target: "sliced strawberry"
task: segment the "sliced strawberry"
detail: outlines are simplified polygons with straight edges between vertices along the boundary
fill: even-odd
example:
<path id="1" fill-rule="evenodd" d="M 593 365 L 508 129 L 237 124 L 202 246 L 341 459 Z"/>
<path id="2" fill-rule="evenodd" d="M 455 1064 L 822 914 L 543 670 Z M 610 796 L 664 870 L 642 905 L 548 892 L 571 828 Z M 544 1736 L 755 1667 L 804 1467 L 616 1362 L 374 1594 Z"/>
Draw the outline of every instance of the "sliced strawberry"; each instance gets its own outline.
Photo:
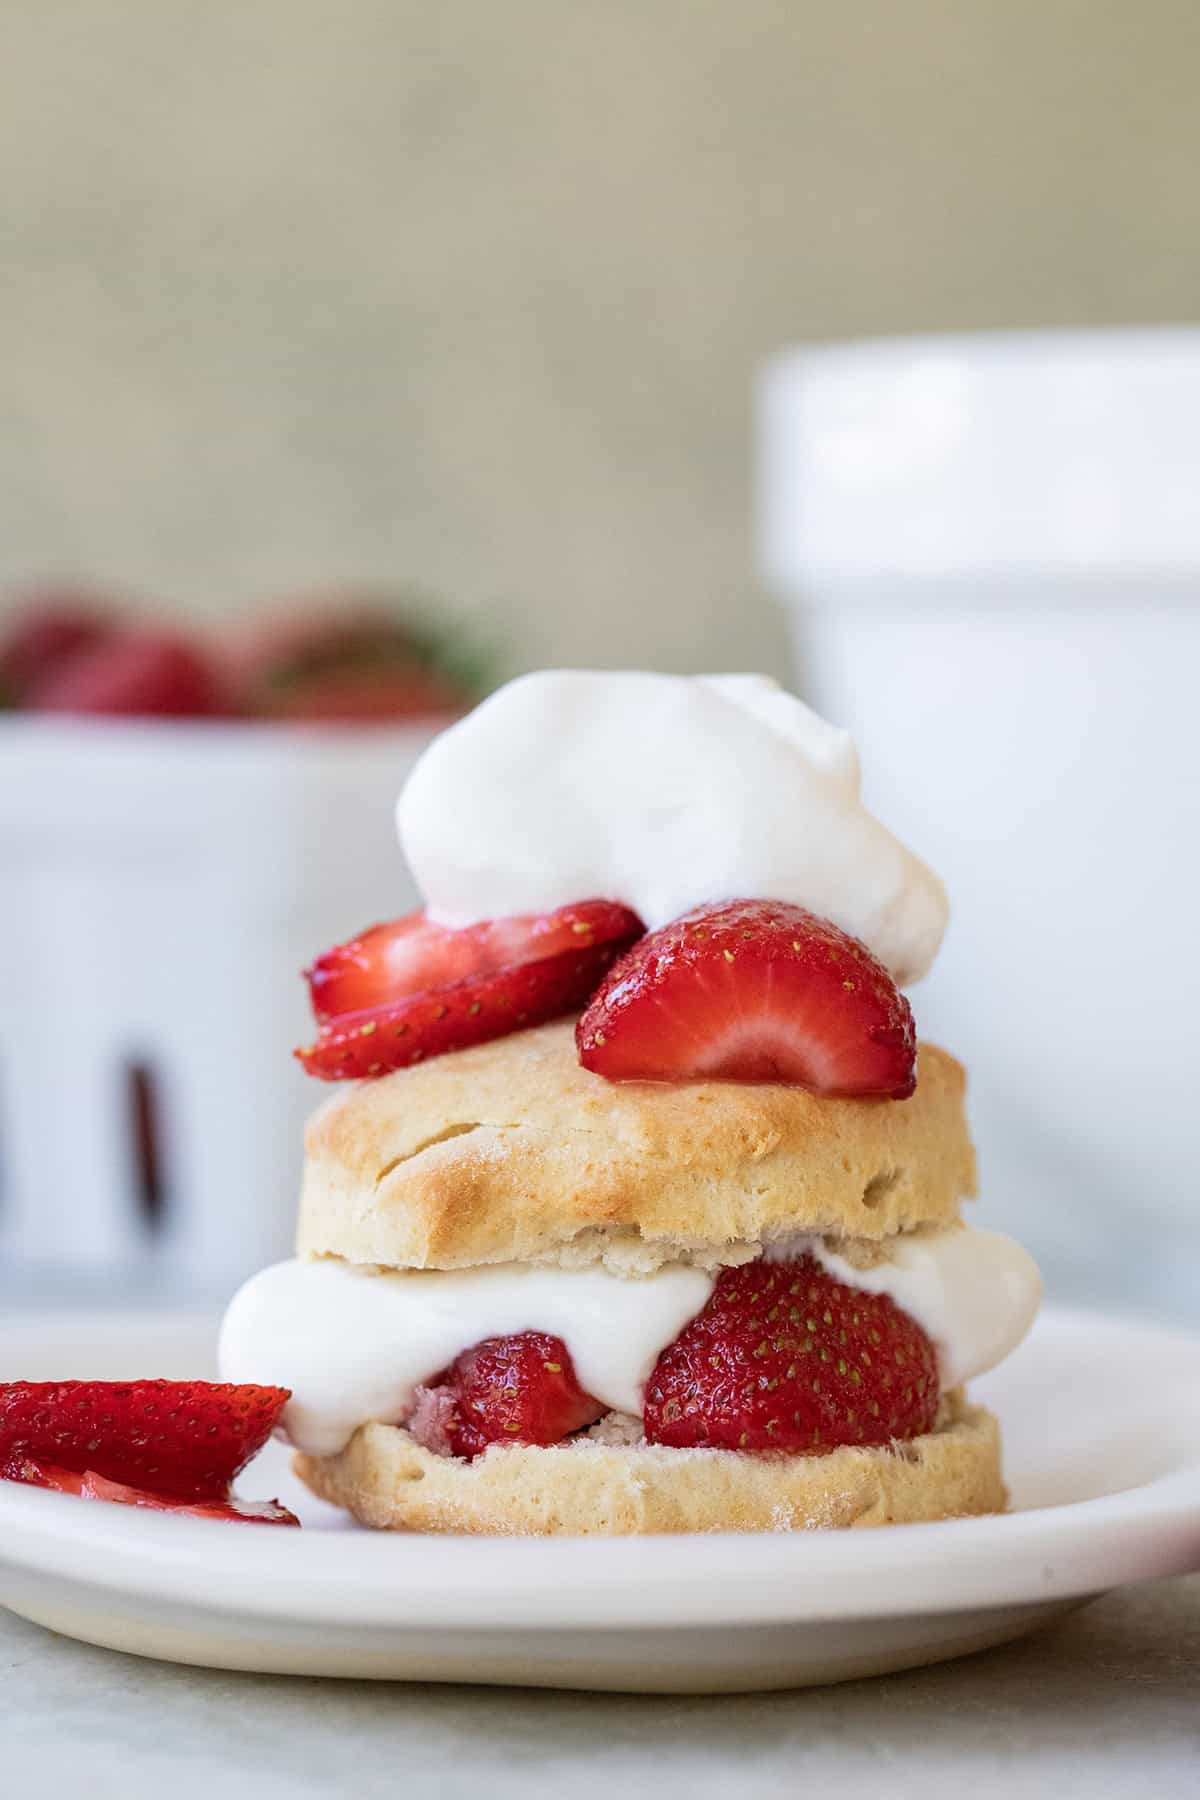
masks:
<path id="1" fill-rule="evenodd" d="M 639 940 L 614 967 L 578 1022 L 577 1041 L 582 1065 L 612 1080 L 688 1081 L 707 1079 L 789 1083 L 826 1095 L 908 1097 L 916 1085 L 916 1040 L 911 1008 L 884 967 L 862 943 L 802 908 L 781 902 L 741 900 L 697 909 Z"/>
<path id="2" fill-rule="evenodd" d="M 105 638 L 52 669 L 32 687 L 27 700 L 34 710 L 75 714 L 177 717 L 221 716 L 232 710 L 215 667 L 197 645 L 179 635 L 148 629 L 130 629 Z"/>
<path id="3" fill-rule="evenodd" d="M 422 1390 L 408 1429 L 435 1453 L 473 1459 L 493 1443 L 550 1445 L 596 1421 L 607 1410 L 581 1389 L 564 1343 L 555 1336 L 533 1331 L 484 1340 L 458 1357 L 453 1365 Z"/>
<path id="4" fill-rule="evenodd" d="M 402 997 L 442 989 L 469 979 L 571 951 L 619 941 L 622 948 L 640 935 L 643 926 L 635 914 L 617 903 L 590 899 L 545 914 L 504 917 L 457 929 L 435 923 L 422 911 L 372 927 L 355 938 L 322 954 L 305 973 L 318 1023 L 345 1013 L 373 1008 Z"/>
<path id="5" fill-rule="evenodd" d="M 648 1442 L 673 1446 L 817 1454 L 845 1444 L 876 1445 L 920 1435 L 933 1428 L 940 1399 L 935 1347 L 921 1328 L 889 1298 L 840 1285 L 810 1256 L 791 1263 L 754 1263 L 722 1271 L 708 1304 L 658 1359 L 645 1391 L 644 1429 Z"/>
<path id="6" fill-rule="evenodd" d="M 189 1501 L 112 1481 L 94 1471 L 79 1472 L 21 1456 L 0 1467 L 0 1478 L 41 1487 L 91 1500 L 99 1500 L 205 1518 L 299 1526 L 299 1519 L 277 1501 L 245 1501 L 230 1493 L 226 1498 L 203 1501 Z"/>
<path id="7" fill-rule="evenodd" d="M 93 1471 L 88 1471 L 82 1479 L 82 1498 L 101 1500 L 202 1518 L 299 1526 L 299 1519 L 277 1500 L 263 1501 L 244 1500 L 230 1492 L 222 1499 L 182 1501 L 170 1496 L 113 1482 Z"/>
<path id="8" fill-rule="evenodd" d="M 503 969 L 430 992 L 421 992 L 375 1008 L 334 1017 L 321 1026 L 316 1042 L 294 1052 L 307 1073 L 326 1080 L 372 1077 L 410 1066 L 425 1059 L 488 1041 L 581 1008 L 621 951 L 620 942 L 602 944 Z"/>
<path id="9" fill-rule="evenodd" d="M 279 1387 L 156 1380 L 125 1382 L 84 1381 L 0 1383 L 0 1468 L 26 1458 L 178 1498 L 225 1501 L 231 1481 L 267 1440 L 291 1394 Z"/>
<path id="10" fill-rule="evenodd" d="M 18 1454 L 0 1465 L 0 1479 L 36 1486 L 82 1498 L 87 1474 Z"/>

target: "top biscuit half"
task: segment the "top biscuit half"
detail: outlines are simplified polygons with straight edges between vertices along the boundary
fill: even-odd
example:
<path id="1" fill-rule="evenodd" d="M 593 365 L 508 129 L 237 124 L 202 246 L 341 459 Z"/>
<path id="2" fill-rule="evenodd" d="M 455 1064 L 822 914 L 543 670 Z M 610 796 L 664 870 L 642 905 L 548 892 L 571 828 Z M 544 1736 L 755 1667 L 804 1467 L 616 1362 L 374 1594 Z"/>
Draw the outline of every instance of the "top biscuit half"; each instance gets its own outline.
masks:
<path id="1" fill-rule="evenodd" d="M 908 1101 L 827 1098 L 785 1085 L 612 1083 L 580 1066 L 570 1020 L 507 1036 L 337 1093 L 309 1121 L 297 1243 L 299 1253 L 391 1268 L 446 1269 L 512 1261 L 602 1262 L 621 1273 L 640 1274 L 677 1259 L 708 1265 L 741 1260 L 793 1232 L 878 1241 L 901 1231 L 955 1222 L 962 1199 L 975 1193 L 975 1160 L 963 1110 L 965 1071 L 946 1051 L 922 1045 L 916 1092 Z"/>

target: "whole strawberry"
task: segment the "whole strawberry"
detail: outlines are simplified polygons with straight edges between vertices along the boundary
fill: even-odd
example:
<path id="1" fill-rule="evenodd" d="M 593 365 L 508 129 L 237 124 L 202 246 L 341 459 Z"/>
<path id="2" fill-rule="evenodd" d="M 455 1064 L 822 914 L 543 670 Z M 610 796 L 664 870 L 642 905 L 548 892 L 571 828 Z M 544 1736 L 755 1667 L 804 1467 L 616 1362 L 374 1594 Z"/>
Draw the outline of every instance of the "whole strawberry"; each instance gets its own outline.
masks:
<path id="1" fill-rule="evenodd" d="M 104 638 L 51 669 L 29 692 L 28 705 L 36 711 L 72 714 L 176 718 L 220 717 L 231 711 L 217 668 L 202 647 L 181 634 L 146 628 L 128 628 Z"/>
<path id="2" fill-rule="evenodd" d="M 0 630 L 0 703 L 24 705 L 32 691 L 75 657 L 106 639 L 114 630 L 106 602 L 85 589 L 49 588 L 30 592 Z"/>
<path id="3" fill-rule="evenodd" d="M 430 624 L 405 598 L 345 590 L 302 596 L 258 615 L 226 645 L 226 667 L 242 709 L 253 716 L 329 724 L 372 724 L 418 717 L 454 717 L 474 702 L 481 685 L 472 654 L 452 630 Z"/>
<path id="4" fill-rule="evenodd" d="M 706 1306 L 659 1358 L 646 1387 L 644 1421 L 647 1441 L 670 1446 L 818 1454 L 843 1445 L 878 1445 L 923 1434 L 933 1427 L 939 1405 L 937 1353 L 925 1332 L 886 1296 L 870 1294 L 836 1282 L 811 1256 L 787 1263 L 758 1262 L 723 1271 Z"/>

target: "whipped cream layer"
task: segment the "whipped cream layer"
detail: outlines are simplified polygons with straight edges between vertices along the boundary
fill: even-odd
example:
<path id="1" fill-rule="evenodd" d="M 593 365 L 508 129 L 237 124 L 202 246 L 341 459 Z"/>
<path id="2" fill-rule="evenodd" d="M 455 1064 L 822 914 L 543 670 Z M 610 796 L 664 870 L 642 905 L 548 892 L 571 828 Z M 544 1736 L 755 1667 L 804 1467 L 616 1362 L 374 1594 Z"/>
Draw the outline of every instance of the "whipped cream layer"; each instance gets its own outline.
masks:
<path id="1" fill-rule="evenodd" d="M 525 1264 L 503 1264 L 462 1270 L 369 1272 L 336 1260 L 292 1261 L 272 1266 L 250 1279 L 232 1300 L 222 1326 L 218 1354 L 223 1380 L 268 1382 L 293 1389 L 282 1423 L 291 1442 L 313 1455 L 335 1454 L 362 1422 L 403 1420 L 412 1409 L 417 1387 L 450 1365 L 461 1352 L 486 1338 L 538 1330 L 557 1336 L 567 1345 L 581 1386 L 610 1410 L 641 1415 L 643 1387 L 660 1352 L 704 1306 L 712 1289 L 711 1275 L 675 1264 L 643 1279 L 624 1279 L 597 1267 L 572 1270 Z"/>
<path id="2" fill-rule="evenodd" d="M 706 1305 L 716 1274 L 676 1263 L 637 1279 L 613 1275 L 599 1265 L 579 1270 L 512 1263 L 466 1270 L 375 1272 L 334 1260 L 293 1260 L 272 1266 L 250 1279 L 230 1302 L 219 1340 L 221 1379 L 279 1384 L 294 1394 L 283 1416 L 283 1429 L 297 1447 L 313 1455 L 335 1455 L 363 1422 L 401 1422 L 413 1409 L 417 1388 L 452 1363 L 459 1353 L 486 1338 L 539 1329 L 563 1339 L 582 1387 L 614 1412 L 641 1417 L 645 1384 L 660 1353 Z M 838 1280 L 865 1291 L 886 1293 L 924 1328 L 938 1349 L 943 1386 L 949 1388 L 995 1365 L 1021 1341 L 1033 1320 L 1040 1296 L 1040 1276 L 1027 1251 L 1001 1235 L 959 1228 L 897 1240 L 889 1260 L 861 1271 L 817 1240 L 796 1236 L 770 1252 L 779 1261 L 810 1252 Z"/>
<path id="3" fill-rule="evenodd" d="M 738 898 L 775 899 L 802 905 L 864 941 L 902 984 L 926 973 L 940 945 L 949 909 L 939 878 L 874 819 L 861 802 L 859 761 L 852 740 L 765 676 L 686 677 L 646 673 L 547 671 L 513 680 L 438 738 L 418 762 L 398 802 L 397 819 L 402 846 L 432 918 L 455 928 L 493 917 L 545 911 L 582 899 L 605 898 L 629 905 L 652 931 L 699 904 Z"/>
<path id="4" fill-rule="evenodd" d="M 1035 1318 L 1042 1294 L 1041 1275 L 1033 1258 L 1021 1244 L 1002 1234 L 963 1228 L 901 1236 L 888 1246 L 888 1259 L 870 1268 L 856 1268 L 819 1238 L 800 1237 L 779 1241 L 765 1252 L 770 1261 L 790 1261 L 807 1252 L 839 1283 L 873 1294 L 885 1294 L 921 1326 L 938 1351 L 942 1389 L 950 1389 L 995 1367 L 1025 1338 Z"/>

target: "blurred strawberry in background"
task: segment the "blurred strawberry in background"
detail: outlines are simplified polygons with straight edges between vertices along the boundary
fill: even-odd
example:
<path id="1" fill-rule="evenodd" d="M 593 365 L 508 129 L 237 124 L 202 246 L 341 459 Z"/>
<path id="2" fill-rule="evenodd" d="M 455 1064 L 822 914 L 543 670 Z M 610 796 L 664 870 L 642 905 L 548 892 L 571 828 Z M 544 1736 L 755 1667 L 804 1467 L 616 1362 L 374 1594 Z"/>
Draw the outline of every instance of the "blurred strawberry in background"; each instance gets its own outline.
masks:
<path id="1" fill-rule="evenodd" d="M 211 640 L 148 623 L 85 589 L 60 587 L 26 595 L 0 633 L 0 704 L 37 712 L 169 718 L 241 718 L 337 724 L 365 724 L 454 715 L 468 708 L 490 685 L 479 656 L 452 630 L 434 622 L 428 605 L 350 591 L 333 591 L 271 607 Z"/>
<path id="2" fill-rule="evenodd" d="M 147 628 L 121 629 L 61 660 L 30 691 L 27 703 L 34 711 L 99 715 L 189 718 L 228 716 L 235 708 L 217 663 L 198 645 L 181 635 Z"/>
<path id="3" fill-rule="evenodd" d="M 73 657 L 102 641 L 113 630 L 111 603 L 87 590 L 66 587 L 32 591 L 17 598 L 11 619 L 0 634 L 0 705 L 24 705 L 38 685 Z"/>
<path id="4" fill-rule="evenodd" d="M 398 587 L 380 594 L 355 585 L 287 593 L 263 609 L 226 602 L 225 619 L 194 629 L 180 609 L 63 583 L 0 594 L 0 734 L 0 943 L 30 978 L 31 1007 L 0 1001 L 0 1103 L 10 1101 L 9 1066 L 21 1066 L 20 1104 L 0 1104 L 0 1274 L 9 1282 L 122 1280 L 138 1271 L 214 1295 L 287 1250 L 293 1219 L 276 1201 L 294 1188 L 294 1147 L 311 1098 L 301 1080 L 274 1075 L 302 1027 L 294 969 L 364 911 L 363 894 L 386 893 L 394 915 L 420 905 L 390 826 L 395 792 L 431 739 L 494 683 L 451 612 Z M 73 1192 L 81 1167 L 88 1172 L 79 1230 L 46 1203 L 46 1195 Z M 30 1025 L 29 1012 L 70 1021 L 72 1061 L 67 1073 L 52 1033 Z M 79 1126 L 59 1131 L 64 1079 Z"/>
<path id="5" fill-rule="evenodd" d="M 463 711 L 486 687 L 481 671 L 452 632 L 432 625 L 426 609 L 412 602 L 405 608 L 382 597 L 358 592 L 332 592 L 269 608 L 244 627 L 226 646 L 226 664 L 243 710 L 256 717 L 348 723 L 378 721 Z"/>

